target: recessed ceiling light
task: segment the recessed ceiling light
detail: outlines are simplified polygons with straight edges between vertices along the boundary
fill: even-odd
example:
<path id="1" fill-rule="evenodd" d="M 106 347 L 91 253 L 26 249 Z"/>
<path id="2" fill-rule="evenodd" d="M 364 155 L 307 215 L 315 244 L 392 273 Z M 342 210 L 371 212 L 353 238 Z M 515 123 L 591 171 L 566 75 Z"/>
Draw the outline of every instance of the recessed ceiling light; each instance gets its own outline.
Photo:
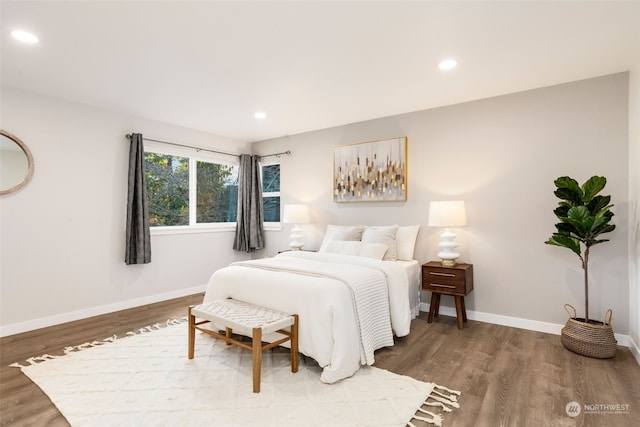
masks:
<path id="1" fill-rule="evenodd" d="M 38 43 L 39 40 L 38 37 L 31 33 L 26 31 L 19 30 L 15 30 L 10 34 L 16 39 L 22 42 L 32 44 Z"/>
<path id="2" fill-rule="evenodd" d="M 261 111 L 259 111 L 255 113 L 254 116 L 256 119 L 260 119 L 261 120 L 266 118 L 266 113 Z"/>
<path id="3" fill-rule="evenodd" d="M 449 70 L 454 69 L 457 65 L 457 61 L 454 59 L 448 59 L 441 61 L 438 66 L 442 70 Z"/>

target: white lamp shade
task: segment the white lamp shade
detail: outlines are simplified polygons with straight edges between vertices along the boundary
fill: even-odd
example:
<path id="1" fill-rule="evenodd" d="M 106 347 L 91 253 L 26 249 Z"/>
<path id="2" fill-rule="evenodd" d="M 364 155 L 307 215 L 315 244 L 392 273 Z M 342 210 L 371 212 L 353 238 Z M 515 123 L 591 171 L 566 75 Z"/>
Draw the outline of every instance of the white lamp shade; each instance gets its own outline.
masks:
<path id="1" fill-rule="evenodd" d="M 309 223 L 309 212 L 307 204 L 289 204 L 284 206 L 283 220 L 282 221 L 283 223 L 298 224 L 304 224 Z"/>
<path id="2" fill-rule="evenodd" d="M 464 201 L 430 201 L 428 223 L 429 226 L 451 227 L 458 226 L 463 226 L 467 225 L 465 204 Z"/>

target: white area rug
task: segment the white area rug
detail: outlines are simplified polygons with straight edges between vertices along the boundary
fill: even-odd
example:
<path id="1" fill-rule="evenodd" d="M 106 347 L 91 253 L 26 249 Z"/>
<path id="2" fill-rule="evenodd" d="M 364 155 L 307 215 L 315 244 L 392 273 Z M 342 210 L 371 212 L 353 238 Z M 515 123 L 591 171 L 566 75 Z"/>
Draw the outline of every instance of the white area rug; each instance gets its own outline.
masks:
<path id="1" fill-rule="evenodd" d="M 352 377 L 331 385 L 320 383 L 320 367 L 306 366 L 302 357 L 298 374 L 291 373 L 288 352 L 264 352 L 263 358 L 261 393 L 252 393 L 252 361 L 250 352 L 214 339 L 208 335 L 197 333 L 194 360 L 187 359 L 187 323 L 181 323 L 161 328 L 157 326 L 146 328 L 121 339 L 114 338 L 66 349 L 64 356 L 54 357 L 46 355 L 28 360 L 28 367 L 15 364 L 45 392 L 72 426 L 368 426 L 406 426 L 422 405 L 439 406 L 415 418 L 439 425 L 442 417 L 434 412 L 448 411 L 457 406 L 456 399 L 458 392 L 372 367 L 363 367 Z"/>

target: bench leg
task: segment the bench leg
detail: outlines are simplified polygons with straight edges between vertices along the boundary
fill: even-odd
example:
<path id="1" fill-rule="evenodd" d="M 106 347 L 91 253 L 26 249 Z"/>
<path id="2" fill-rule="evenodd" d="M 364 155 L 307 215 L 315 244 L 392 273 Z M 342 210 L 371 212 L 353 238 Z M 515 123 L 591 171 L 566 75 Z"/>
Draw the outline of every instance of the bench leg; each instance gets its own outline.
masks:
<path id="1" fill-rule="evenodd" d="M 189 326 L 188 324 L 189 329 L 188 334 L 188 358 L 193 360 L 194 356 L 195 336 L 195 316 L 191 313 L 193 306 L 189 306 L 188 311 L 188 320 Z"/>
<path id="2" fill-rule="evenodd" d="M 291 371 L 294 373 L 298 372 L 299 355 L 298 346 L 298 321 L 299 319 L 297 314 L 293 315 L 294 319 L 294 323 L 291 327 Z"/>
<path id="3" fill-rule="evenodd" d="M 252 343 L 253 363 L 253 393 L 260 393 L 261 366 L 262 344 L 261 338 L 262 338 L 262 328 L 254 328 L 253 331 Z"/>
<path id="4" fill-rule="evenodd" d="M 232 337 L 232 328 L 227 327 L 226 330 L 226 337 L 229 339 Z M 232 344 L 228 339 L 227 341 L 226 339 L 226 345 L 228 346 Z"/>

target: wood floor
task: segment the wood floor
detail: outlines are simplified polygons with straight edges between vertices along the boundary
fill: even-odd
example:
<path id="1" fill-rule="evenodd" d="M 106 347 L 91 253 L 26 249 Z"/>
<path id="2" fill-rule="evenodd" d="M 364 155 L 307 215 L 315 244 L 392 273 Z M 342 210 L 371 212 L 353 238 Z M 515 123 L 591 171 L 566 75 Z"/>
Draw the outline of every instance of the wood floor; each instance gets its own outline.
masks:
<path id="1" fill-rule="evenodd" d="M 412 332 L 408 337 L 397 339 L 394 347 L 376 351 L 376 366 L 421 380 L 434 382 L 462 392 L 460 399 L 461 408 L 445 416 L 443 425 L 447 427 L 462 426 L 536 426 L 595 426 L 635 427 L 640 425 L 640 367 L 628 349 L 619 346 L 616 356 L 609 360 L 590 359 L 571 353 L 562 347 L 558 336 L 472 321 L 462 330 L 457 330 L 455 318 L 441 316 L 436 322 L 428 324 L 424 313 L 412 322 Z M 136 328 L 185 316 L 187 305 L 201 302 L 203 295 L 196 295 L 7 337 L 0 339 L 0 426 L 69 426 L 66 421 L 49 400 L 19 369 L 7 367 L 12 363 L 43 354 L 62 355 L 64 347 L 117 335 L 121 336 Z M 598 405 L 574 418 L 567 415 L 565 406 L 573 401 L 583 405 Z M 628 407 L 626 413 L 597 413 L 605 410 L 604 405 L 617 405 L 621 409 Z M 428 426 L 415 420 L 415 426 Z"/>

